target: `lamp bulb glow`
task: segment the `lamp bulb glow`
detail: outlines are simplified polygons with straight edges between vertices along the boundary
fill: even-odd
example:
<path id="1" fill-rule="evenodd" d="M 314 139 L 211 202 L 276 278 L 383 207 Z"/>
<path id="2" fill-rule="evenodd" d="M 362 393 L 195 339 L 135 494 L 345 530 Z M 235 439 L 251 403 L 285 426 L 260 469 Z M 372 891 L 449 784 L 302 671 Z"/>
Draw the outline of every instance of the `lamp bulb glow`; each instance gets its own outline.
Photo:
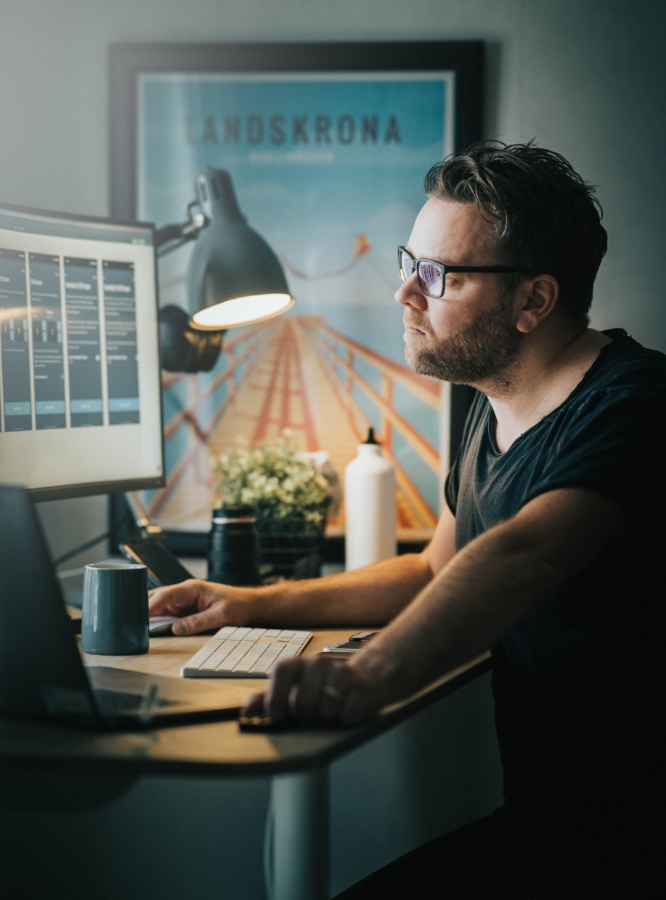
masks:
<path id="1" fill-rule="evenodd" d="M 296 300 L 288 294 L 281 294 L 274 293 L 247 296 L 232 299 L 208 307 L 195 313 L 192 317 L 191 324 L 194 328 L 204 330 L 218 330 L 249 325 L 268 320 L 285 312 L 293 306 Z"/>

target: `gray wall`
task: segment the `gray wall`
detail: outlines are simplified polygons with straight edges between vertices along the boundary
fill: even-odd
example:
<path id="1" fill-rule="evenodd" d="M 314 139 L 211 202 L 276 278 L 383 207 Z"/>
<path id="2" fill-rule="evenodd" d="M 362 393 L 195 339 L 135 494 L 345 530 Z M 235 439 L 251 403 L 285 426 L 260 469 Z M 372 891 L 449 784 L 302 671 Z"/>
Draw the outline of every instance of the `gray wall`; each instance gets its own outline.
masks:
<path id="1" fill-rule="evenodd" d="M 666 312 L 662 297 L 666 177 L 659 152 L 666 145 L 662 101 L 666 70 L 666 6 L 643 0 L 413 0 L 236 0 L 0 0 L 0 197 L 7 202 L 95 214 L 108 212 L 107 44 L 124 41 L 485 39 L 488 43 L 485 135 L 515 142 L 535 137 L 543 145 L 562 152 L 585 177 L 599 186 L 611 247 L 598 281 L 592 324 L 598 327 L 623 326 L 645 344 L 666 351 Z M 487 684 L 459 720 L 439 718 L 395 737 L 392 742 L 340 765 L 334 774 L 340 806 L 334 806 L 334 883 L 338 889 L 395 853 L 484 808 L 496 793 L 496 756 L 487 736 L 482 742 L 490 756 L 480 767 L 489 774 L 484 796 L 458 800 L 454 818 L 442 806 L 442 798 L 452 794 L 449 781 L 433 792 L 427 780 L 439 771 L 432 751 L 419 769 L 425 776 L 408 784 L 395 777 L 402 759 L 417 760 L 427 742 L 447 748 L 445 758 L 473 781 L 478 762 L 459 756 L 463 745 L 450 737 L 465 729 L 488 728 Z M 42 504 L 43 515 L 55 556 L 105 529 L 105 509 L 101 498 Z M 358 812 L 352 830 L 344 819 L 356 784 L 374 812 Z M 258 839 L 263 803 L 261 790 L 254 803 L 251 832 Z M 146 802 L 138 797 L 125 815 L 145 814 Z M 248 897 L 262 893 L 255 876 Z M 395 796 L 394 806 L 387 802 L 387 791 Z"/>

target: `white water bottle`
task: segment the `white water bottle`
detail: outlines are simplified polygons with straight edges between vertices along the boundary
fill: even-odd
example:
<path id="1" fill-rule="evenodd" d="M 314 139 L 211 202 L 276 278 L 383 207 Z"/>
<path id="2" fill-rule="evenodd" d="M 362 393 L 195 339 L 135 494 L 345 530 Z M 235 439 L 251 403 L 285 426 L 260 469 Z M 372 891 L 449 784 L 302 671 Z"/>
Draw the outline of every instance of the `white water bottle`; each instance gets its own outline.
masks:
<path id="1" fill-rule="evenodd" d="M 395 471 L 390 462 L 383 457 L 381 445 L 375 440 L 373 431 L 370 427 L 367 441 L 358 445 L 358 455 L 347 466 L 345 470 L 346 570 L 352 570 L 396 555 L 396 490 Z"/>

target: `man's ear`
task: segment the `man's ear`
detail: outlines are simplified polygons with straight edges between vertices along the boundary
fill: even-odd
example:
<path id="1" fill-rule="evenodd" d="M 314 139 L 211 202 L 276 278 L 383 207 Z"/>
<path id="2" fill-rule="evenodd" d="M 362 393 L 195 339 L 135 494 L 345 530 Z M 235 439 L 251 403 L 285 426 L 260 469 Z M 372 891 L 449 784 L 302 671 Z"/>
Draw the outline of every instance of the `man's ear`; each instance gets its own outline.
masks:
<path id="1" fill-rule="evenodd" d="M 526 281 L 517 289 L 517 297 L 520 301 L 520 305 L 516 327 L 519 332 L 528 333 L 533 331 L 547 318 L 554 312 L 559 296 L 559 284 L 556 278 L 548 274 L 543 274 Z"/>

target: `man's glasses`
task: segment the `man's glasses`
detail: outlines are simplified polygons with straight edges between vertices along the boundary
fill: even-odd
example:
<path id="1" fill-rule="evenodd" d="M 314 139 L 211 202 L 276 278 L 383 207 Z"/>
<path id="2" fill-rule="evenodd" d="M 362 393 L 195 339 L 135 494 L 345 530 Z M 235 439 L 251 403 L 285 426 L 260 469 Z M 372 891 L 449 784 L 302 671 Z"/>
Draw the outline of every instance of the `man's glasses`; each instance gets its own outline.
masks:
<path id="1" fill-rule="evenodd" d="M 523 267 L 491 266 L 451 266 L 429 259 L 414 259 L 404 246 L 399 246 L 398 251 L 399 267 L 401 280 L 404 284 L 416 270 L 420 290 L 427 298 L 439 299 L 444 295 L 446 282 L 446 274 L 450 272 L 471 273 L 522 273 L 527 274 L 528 270 Z"/>

